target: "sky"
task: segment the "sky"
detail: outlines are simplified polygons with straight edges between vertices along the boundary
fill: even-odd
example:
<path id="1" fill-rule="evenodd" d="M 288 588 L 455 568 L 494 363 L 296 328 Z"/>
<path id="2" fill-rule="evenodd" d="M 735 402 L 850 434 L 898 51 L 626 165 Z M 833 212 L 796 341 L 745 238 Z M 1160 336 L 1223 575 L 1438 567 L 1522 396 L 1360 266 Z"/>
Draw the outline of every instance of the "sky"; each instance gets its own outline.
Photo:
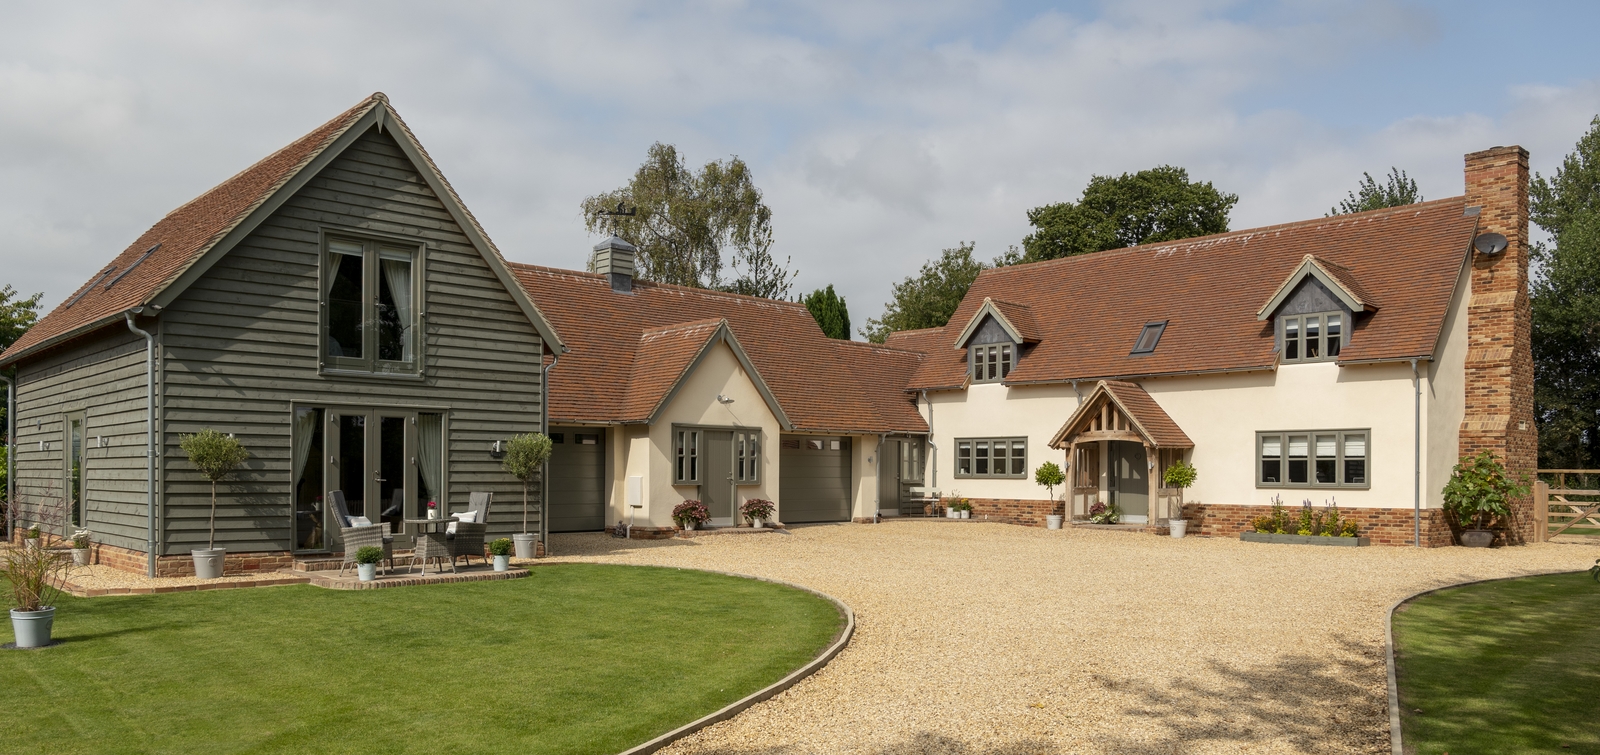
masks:
<path id="1" fill-rule="evenodd" d="M 948 247 L 970 240 L 985 260 L 1021 243 L 1029 207 L 1077 199 L 1089 178 L 1171 164 L 1240 197 L 1230 223 L 1234 230 L 1323 216 L 1367 173 L 1403 168 L 1429 199 L 1462 194 L 1462 154 L 1517 143 L 1529 149 L 1534 170 L 1550 175 L 1600 111 L 1600 60 L 1590 36 L 1600 25 L 1600 2 L 1386 2 L 1382 1 L 1037 3 L 853 2 L 424 3 L 393 0 L 380 3 L 0 3 L 0 281 L 55 306 L 166 213 L 377 91 L 384 91 L 506 256 L 513 261 L 582 269 L 597 238 L 585 232 L 579 208 L 582 198 L 624 185 L 655 141 L 674 144 L 692 165 L 737 156 L 746 161 L 773 212 L 774 250 L 797 270 L 796 294 L 831 284 L 846 298 L 855 327 L 881 312 L 892 286 Z"/>

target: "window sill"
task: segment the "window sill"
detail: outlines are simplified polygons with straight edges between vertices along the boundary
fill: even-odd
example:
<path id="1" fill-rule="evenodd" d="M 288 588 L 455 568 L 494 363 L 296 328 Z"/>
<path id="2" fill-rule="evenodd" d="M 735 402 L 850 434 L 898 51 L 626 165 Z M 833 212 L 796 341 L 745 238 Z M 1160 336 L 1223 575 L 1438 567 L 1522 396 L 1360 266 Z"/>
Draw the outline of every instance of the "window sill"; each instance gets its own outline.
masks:
<path id="1" fill-rule="evenodd" d="M 1371 490 L 1371 484 L 1352 484 L 1348 485 L 1328 484 L 1296 483 L 1279 484 L 1273 483 L 1263 483 L 1257 482 L 1254 487 L 1261 490 L 1324 490 L 1328 491 L 1349 490 Z"/>
<path id="2" fill-rule="evenodd" d="M 1023 480 L 1027 479 L 1027 475 L 969 475 L 956 474 L 953 478 L 958 479 L 987 480 Z"/>
<path id="3" fill-rule="evenodd" d="M 389 381 L 403 381 L 420 382 L 424 380 L 424 376 L 419 373 L 388 373 L 323 367 L 318 372 L 319 376 L 343 378 L 359 378 Z"/>

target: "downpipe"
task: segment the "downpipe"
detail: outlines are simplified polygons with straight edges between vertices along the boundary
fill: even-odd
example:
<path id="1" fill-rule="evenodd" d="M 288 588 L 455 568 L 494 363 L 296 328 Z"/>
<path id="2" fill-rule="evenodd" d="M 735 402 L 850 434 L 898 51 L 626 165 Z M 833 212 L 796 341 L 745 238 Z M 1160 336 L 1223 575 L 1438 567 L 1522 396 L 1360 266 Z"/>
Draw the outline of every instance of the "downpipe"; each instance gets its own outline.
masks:
<path id="1" fill-rule="evenodd" d="M 541 470 L 540 513 L 540 535 L 539 542 L 544 548 L 546 558 L 552 554 L 549 542 L 548 517 L 549 503 L 549 460 L 547 457 Z M 541 434 L 549 437 L 549 374 L 559 361 L 560 354 L 555 354 L 550 364 L 541 370 Z"/>
<path id="2" fill-rule="evenodd" d="M 157 566 L 156 539 L 156 510 L 155 473 L 156 451 L 155 437 L 154 338 L 152 334 L 138 328 L 134 323 L 134 315 L 140 312 L 143 308 L 135 308 L 124 312 L 127 326 L 131 332 L 144 338 L 147 346 L 146 370 L 147 378 L 147 577 L 156 578 Z"/>
<path id="3" fill-rule="evenodd" d="M 934 439 L 933 406 L 925 390 L 921 390 L 921 396 L 928 408 L 927 421 L 929 432 L 927 438 L 927 442 L 932 452 L 929 456 L 931 468 L 931 482 L 927 487 L 931 490 L 937 489 L 937 467 L 938 447 Z"/>
<path id="4" fill-rule="evenodd" d="M 1420 541 L 1420 453 L 1421 449 L 1420 430 L 1420 408 L 1421 400 L 1420 377 L 1418 369 L 1418 360 L 1414 357 L 1410 362 L 1413 374 L 1414 392 L 1414 546 L 1419 548 L 1423 546 Z M 1370 455 L 1370 439 L 1369 441 L 1369 457 Z"/>
<path id="5" fill-rule="evenodd" d="M 15 385 L 12 378 L 0 376 L 0 380 L 5 382 L 7 389 L 6 420 L 7 431 L 6 438 L 7 453 L 6 460 L 6 515 L 4 524 L 7 538 L 12 536 L 10 523 L 16 521 L 16 498 L 15 457 L 17 448 L 16 431 Z"/>

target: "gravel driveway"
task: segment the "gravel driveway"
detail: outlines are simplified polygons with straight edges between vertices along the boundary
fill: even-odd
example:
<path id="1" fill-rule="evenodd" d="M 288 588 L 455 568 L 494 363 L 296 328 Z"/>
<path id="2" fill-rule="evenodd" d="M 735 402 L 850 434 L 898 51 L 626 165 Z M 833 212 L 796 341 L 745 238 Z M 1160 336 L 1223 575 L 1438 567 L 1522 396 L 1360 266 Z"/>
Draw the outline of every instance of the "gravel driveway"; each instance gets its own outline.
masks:
<path id="1" fill-rule="evenodd" d="M 929 753 L 1388 753 L 1383 613 L 1394 600 L 1429 587 L 1481 578 L 1587 568 L 1600 553 L 1593 547 L 1551 544 L 1494 550 L 1312 547 L 1086 530 L 1052 531 L 989 523 L 901 520 L 882 524 L 799 526 L 788 534 L 730 535 L 666 541 L 620 541 L 601 534 L 556 535 L 551 542 L 558 559 L 717 569 L 776 578 L 810 586 L 842 599 L 856 611 L 859 628 L 851 645 L 825 669 L 777 697 L 665 749 L 674 754 Z"/>

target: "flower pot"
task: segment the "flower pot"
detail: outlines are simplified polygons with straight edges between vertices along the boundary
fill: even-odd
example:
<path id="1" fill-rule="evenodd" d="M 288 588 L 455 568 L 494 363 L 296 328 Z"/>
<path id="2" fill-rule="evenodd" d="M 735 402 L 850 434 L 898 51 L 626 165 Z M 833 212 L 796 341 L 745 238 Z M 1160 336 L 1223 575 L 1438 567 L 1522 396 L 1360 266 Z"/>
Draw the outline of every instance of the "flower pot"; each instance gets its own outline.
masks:
<path id="1" fill-rule="evenodd" d="M 90 564 L 91 556 L 91 549 L 87 548 L 73 548 L 72 553 L 73 563 L 78 566 L 86 566 Z"/>
<path id="2" fill-rule="evenodd" d="M 972 512 L 969 510 L 962 510 L 960 513 L 960 519 L 970 519 Z"/>
<path id="3" fill-rule="evenodd" d="M 430 508 L 427 512 L 427 519 L 432 520 L 436 520 L 439 518 L 439 514 L 438 510 L 434 508 Z"/>
<path id="4" fill-rule="evenodd" d="M 1171 537 L 1175 539 L 1181 539 L 1186 535 L 1187 521 L 1182 519 L 1173 519 L 1169 521 L 1169 532 Z"/>
<path id="5" fill-rule="evenodd" d="M 1491 530 L 1465 530 L 1461 532 L 1460 539 L 1461 545 L 1467 547 L 1486 548 L 1491 546 L 1495 538 L 1495 532 Z"/>
<path id="6" fill-rule="evenodd" d="M 523 533 L 521 534 L 514 534 L 512 538 L 514 545 L 515 556 L 520 559 L 532 559 L 536 557 L 537 547 L 537 535 L 530 533 Z"/>
<path id="7" fill-rule="evenodd" d="M 223 574 L 225 549 L 218 548 L 216 549 L 195 549 L 191 551 L 197 579 L 213 579 L 220 578 Z"/>
<path id="8" fill-rule="evenodd" d="M 946 518 L 955 519 L 959 518 L 959 511 L 954 509 L 948 508 L 946 510 Z"/>
<path id="9" fill-rule="evenodd" d="M 10 612 L 15 639 L 15 646 L 19 648 L 43 647 L 50 644 L 53 625 L 53 617 L 56 609 L 52 606 L 45 606 L 36 611 L 24 611 L 13 608 Z"/>
<path id="10" fill-rule="evenodd" d="M 1063 527 L 1064 515 L 1047 515 L 1046 519 L 1047 529 L 1052 530 L 1059 530 Z"/>
<path id="11" fill-rule="evenodd" d="M 504 572 L 509 570 L 510 562 L 510 555 L 492 555 L 493 571 L 498 572 Z"/>
<path id="12" fill-rule="evenodd" d="M 376 573 L 377 563 L 357 563 L 357 569 L 358 579 L 363 582 L 373 581 L 376 577 Z"/>
<path id="13" fill-rule="evenodd" d="M 694 531 L 696 528 L 696 522 L 692 520 L 685 520 L 682 525 L 683 531 Z"/>
<path id="14" fill-rule="evenodd" d="M 760 517 L 753 517 L 751 520 L 753 528 L 760 529 L 764 527 L 764 519 Z"/>
<path id="15" fill-rule="evenodd" d="M 24 538 L 24 544 L 26 549 L 31 550 L 35 550 L 39 548 L 41 539 L 36 537 L 34 538 Z"/>

